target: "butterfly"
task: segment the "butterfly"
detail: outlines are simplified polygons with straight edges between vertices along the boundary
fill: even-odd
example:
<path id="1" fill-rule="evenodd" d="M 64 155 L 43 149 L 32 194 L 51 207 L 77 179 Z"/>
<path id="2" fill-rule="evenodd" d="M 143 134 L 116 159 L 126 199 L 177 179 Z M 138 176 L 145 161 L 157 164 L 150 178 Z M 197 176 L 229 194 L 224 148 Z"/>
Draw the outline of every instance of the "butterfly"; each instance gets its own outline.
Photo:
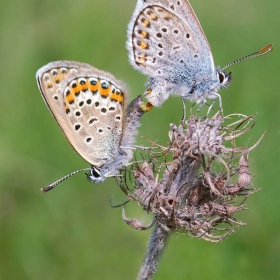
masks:
<path id="1" fill-rule="evenodd" d="M 45 192 L 51 189 L 61 182 L 83 170 L 91 170 L 87 175 L 89 180 L 95 183 L 101 183 L 108 177 L 118 175 L 121 167 L 129 162 L 133 155 L 132 148 L 140 121 L 142 114 L 152 108 L 147 104 L 145 105 L 139 96 L 128 105 L 128 94 L 125 84 L 117 79 L 109 73 L 99 70 L 88 64 L 72 61 L 56 61 L 48 64 L 38 70 L 36 74 L 37 83 L 43 98 L 47 106 L 66 137 L 72 146 L 85 160 L 91 164 L 91 168 L 78 170 L 66 176 L 41 190 Z"/>
<path id="2" fill-rule="evenodd" d="M 155 106 L 161 106 L 166 99 L 171 95 L 178 95 L 197 103 L 201 103 L 201 108 L 207 99 L 219 99 L 221 109 L 222 105 L 221 97 L 218 92 L 221 88 L 227 87 L 230 83 L 232 78 L 231 73 L 227 73 L 223 70 L 231 65 L 249 58 L 266 54 L 272 50 L 272 45 L 269 45 L 250 55 L 241 58 L 230 63 L 222 69 L 215 67 L 211 49 L 203 30 L 190 4 L 187 0 L 138 0 L 134 13 L 128 27 L 127 38 L 127 47 L 129 54 L 129 60 L 133 67 L 148 76 L 146 96 L 149 101 Z"/>

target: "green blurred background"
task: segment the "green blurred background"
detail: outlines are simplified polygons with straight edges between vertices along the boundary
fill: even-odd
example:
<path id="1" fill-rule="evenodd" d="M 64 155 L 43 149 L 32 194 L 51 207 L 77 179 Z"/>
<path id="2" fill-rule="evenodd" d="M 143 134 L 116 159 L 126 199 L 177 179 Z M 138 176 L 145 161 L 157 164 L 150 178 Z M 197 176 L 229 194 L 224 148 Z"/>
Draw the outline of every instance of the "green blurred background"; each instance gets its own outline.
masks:
<path id="1" fill-rule="evenodd" d="M 88 62 L 96 67 L 110 72 L 127 83 L 133 98 L 143 92 L 146 78 L 129 65 L 125 46 L 127 26 L 137 0 L 24 0 L 11 0 L 0 3 L 0 75 L 1 93 L 0 130 L 0 280 L 29 279 L 33 280 L 42 279 L 135 279 L 146 250 L 146 245 L 151 231 L 141 232 L 131 229 L 121 220 L 121 208 L 111 208 L 109 204 L 110 197 L 115 204 L 122 203 L 124 197 L 112 178 L 102 185 L 93 185 L 81 174 L 65 182 L 52 192 L 42 195 L 38 189 L 75 170 L 89 165 L 74 152 L 45 106 L 36 85 L 35 72 L 42 66 L 51 61 L 64 59 Z M 279 134 L 280 130 L 279 66 L 280 56 L 279 21 L 280 0 L 193 0 L 192 3 L 211 45 L 216 65 L 223 66 L 234 59 L 257 50 L 266 44 L 273 43 L 275 50 L 268 55 L 233 66 L 233 82 L 228 89 L 221 91 L 225 114 L 237 112 L 249 115 L 258 112 L 256 127 L 243 138 L 243 145 L 252 145 L 266 129 L 265 137 L 259 146 L 250 154 L 251 170 L 254 175 L 253 186 L 263 188 L 246 202 L 250 210 L 240 213 L 237 217 L 248 224 L 220 244 L 213 244 L 183 235 L 176 235 L 171 238 L 154 279 L 280 279 L 280 235 Z M 156 109 L 144 116 L 140 134 L 165 145 L 170 122 L 178 122 L 181 117 L 181 102 L 179 98 L 172 98 L 160 109 Z M 149 221 L 149 217 L 139 209 L 130 208 L 127 214 Z"/>

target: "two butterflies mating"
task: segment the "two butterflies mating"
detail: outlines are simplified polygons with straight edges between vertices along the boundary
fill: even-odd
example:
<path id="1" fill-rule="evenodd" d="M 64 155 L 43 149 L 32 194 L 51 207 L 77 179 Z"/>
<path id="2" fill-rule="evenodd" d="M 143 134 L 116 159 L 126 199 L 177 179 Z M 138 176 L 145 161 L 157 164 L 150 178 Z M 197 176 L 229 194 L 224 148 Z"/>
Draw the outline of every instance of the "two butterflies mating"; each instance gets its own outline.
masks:
<path id="1" fill-rule="evenodd" d="M 145 104 L 139 96 L 128 105 L 128 95 L 125 85 L 110 74 L 99 70 L 87 64 L 71 61 L 62 61 L 52 62 L 38 70 L 36 76 L 39 88 L 47 106 L 60 127 L 74 149 L 87 161 L 91 164 L 90 168 L 78 170 L 41 189 L 40 191 L 45 192 L 55 187 L 59 183 L 83 170 L 89 170 L 88 179 L 96 184 L 102 182 L 108 177 L 118 175 L 121 168 L 129 163 L 132 157 L 132 148 L 140 121 L 141 116 L 153 106 L 160 106 L 172 94 L 181 96 L 189 100 L 203 105 L 207 99 L 219 99 L 221 109 L 222 107 L 221 97 L 218 93 L 219 89 L 228 86 L 231 80 L 231 75 L 224 72 L 225 68 L 246 59 L 265 54 L 273 50 L 271 44 L 252 54 L 232 62 L 222 69 L 215 68 L 210 46 L 198 20 L 188 0 L 138 0 L 137 4 L 128 28 L 127 48 L 129 52 L 129 60 L 135 68 L 148 76 L 146 96 L 150 103 Z"/>

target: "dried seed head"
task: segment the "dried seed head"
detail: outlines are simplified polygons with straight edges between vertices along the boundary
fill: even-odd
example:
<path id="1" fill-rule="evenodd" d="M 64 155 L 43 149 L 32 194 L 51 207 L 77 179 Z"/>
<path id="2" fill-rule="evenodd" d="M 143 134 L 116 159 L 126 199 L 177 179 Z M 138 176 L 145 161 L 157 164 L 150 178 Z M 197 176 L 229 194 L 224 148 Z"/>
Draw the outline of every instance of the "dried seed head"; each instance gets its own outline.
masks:
<path id="1" fill-rule="evenodd" d="M 158 225 L 167 232 L 179 231 L 187 232 L 196 237 L 202 238 L 208 241 L 217 242 L 221 241 L 237 228 L 245 224 L 235 219 L 233 214 L 246 208 L 242 203 L 237 206 L 237 196 L 248 196 L 257 190 L 247 188 L 251 180 L 248 159 L 248 154 L 251 148 L 236 147 L 235 139 L 245 133 L 252 127 L 253 117 L 236 115 L 237 120 L 225 125 L 225 118 L 217 114 L 209 119 L 197 119 L 192 115 L 188 121 L 181 122 L 178 126 L 172 124 L 169 133 L 170 142 L 167 148 L 155 144 L 151 147 L 141 148 L 141 160 L 136 160 L 130 170 L 126 170 L 121 185 L 122 189 L 128 194 L 129 199 L 139 204 L 147 211 L 152 212 Z M 143 225 L 134 219 L 129 219 L 123 214 L 124 220 L 131 226 L 138 229 L 146 229 Z M 231 143 L 232 147 L 228 147 Z"/>

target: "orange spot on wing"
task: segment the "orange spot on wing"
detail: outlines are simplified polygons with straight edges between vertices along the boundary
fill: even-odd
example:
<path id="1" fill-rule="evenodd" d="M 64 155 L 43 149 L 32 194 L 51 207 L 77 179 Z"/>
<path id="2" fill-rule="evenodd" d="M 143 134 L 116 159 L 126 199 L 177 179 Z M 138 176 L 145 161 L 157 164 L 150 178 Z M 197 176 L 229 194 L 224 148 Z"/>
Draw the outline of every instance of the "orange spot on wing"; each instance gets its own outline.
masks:
<path id="1" fill-rule="evenodd" d="M 124 97 L 122 91 L 120 94 L 112 93 L 111 91 L 110 95 L 110 99 L 116 101 L 120 102 L 121 104 L 124 100 Z"/>
<path id="2" fill-rule="evenodd" d="M 142 38 L 149 38 L 149 33 L 146 31 L 141 31 L 140 35 L 141 35 Z"/>
<path id="3" fill-rule="evenodd" d="M 74 91 L 72 90 L 69 95 L 66 96 L 66 101 L 69 103 L 73 102 L 75 99 Z"/>
<path id="4" fill-rule="evenodd" d="M 150 27 L 150 21 L 147 19 L 142 19 L 142 21 L 141 21 L 143 26 L 146 27 Z"/>
<path id="5" fill-rule="evenodd" d="M 146 54 L 141 54 L 137 57 L 136 58 L 137 62 L 140 63 L 145 63 L 147 61 L 146 56 Z"/>
<path id="6" fill-rule="evenodd" d="M 151 13 L 150 18 L 155 21 L 156 19 L 157 21 L 158 17 L 156 14 L 152 14 Z"/>
<path id="7" fill-rule="evenodd" d="M 56 84 L 58 84 L 62 81 L 63 81 L 64 78 L 65 80 L 66 75 L 61 73 L 61 70 L 60 72 L 58 68 L 57 71 L 58 74 L 56 75 L 54 80 Z"/>
<path id="8" fill-rule="evenodd" d="M 111 91 L 111 85 L 106 89 L 102 88 L 101 84 L 99 87 L 100 93 L 102 96 L 109 96 L 109 94 Z"/>
<path id="9" fill-rule="evenodd" d="M 148 43 L 147 43 L 143 41 L 141 41 L 139 45 L 140 48 L 143 49 L 148 49 L 149 47 Z"/>
<path id="10" fill-rule="evenodd" d="M 59 72 L 58 77 L 61 81 L 62 80 L 66 77 L 66 74 L 65 74 L 60 71 L 59 70 L 58 74 Z"/>
<path id="11" fill-rule="evenodd" d="M 70 113 L 70 110 L 68 106 L 65 106 L 65 111 L 67 114 Z"/>
<path id="12" fill-rule="evenodd" d="M 99 80 L 96 85 L 92 85 L 89 81 L 88 86 L 89 90 L 93 92 L 97 91 L 99 88 Z"/>
<path id="13" fill-rule="evenodd" d="M 80 85 L 80 89 L 83 90 L 89 89 L 88 88 L 89 85 L 88 80 L 84 85 Z"/>
<path id="14" fill-rule="evenodd" d="M 81 92 L 82 86 L 78 83 L 77 82 L 77 87 L 75 87 L 74 92 L 75 95 L 79 94 Z"/>

